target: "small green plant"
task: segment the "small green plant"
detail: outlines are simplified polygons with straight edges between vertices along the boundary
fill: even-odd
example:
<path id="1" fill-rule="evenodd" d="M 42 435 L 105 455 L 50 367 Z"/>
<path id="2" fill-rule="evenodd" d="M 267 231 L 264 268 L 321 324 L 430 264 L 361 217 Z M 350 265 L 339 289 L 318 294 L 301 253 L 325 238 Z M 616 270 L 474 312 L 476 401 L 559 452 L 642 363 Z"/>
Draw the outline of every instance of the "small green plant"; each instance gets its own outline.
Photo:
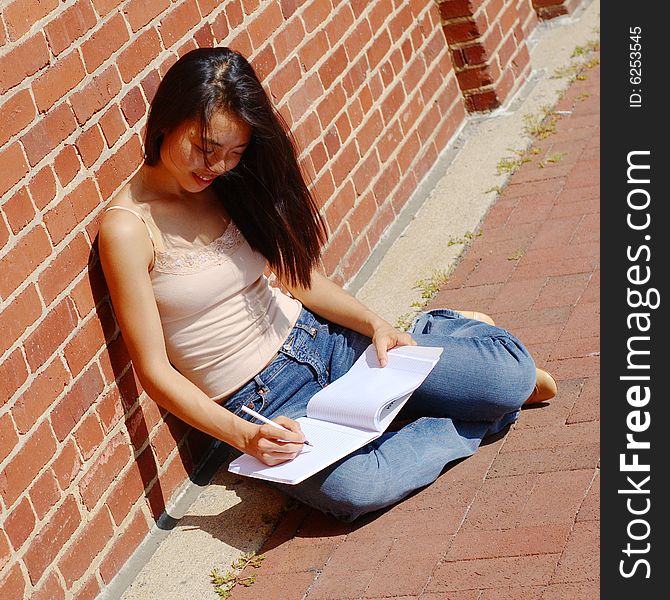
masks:
<path id="1" fill-rule="evenodd" d="M 489 193 L 494 193 L 499 194 L 502 192 L 503 188 L 500 186 L 493 186 L 485 191 L 484 193 L 488 194 Z"/>
<path id="2" fill-rule="evenodd" d="M 416 313 L 412 312 L 406 312 L 399 316 L 396 320 L 394 326 L 398 329 L 402 331 L 407 331 L 411 324 Z"/>
<path id="3" fill-rule="evenodd" d="M 414 301 L 410 304 L 414 311 L 406 312 L 397 318 L 394 326 L 398 329 L 405 331 L 409 328 L 415 316 L 426 307 L 430 300 L 438 293 L 441 288 L 449 279 L 446 271 L 441 269 L 437 269 L 432 272 L 430 277 L 418 280 L 412 288 L 420 291 L 421 300 Z M 482 234 L 478 233 L 467 232 L 464 236 L 469 236 L 469 239 Z"/>
<path id="4" fill-rule="evenodd" d="M 593 40 L 588 40 L 584 46 L 576 46 L 572 54 L 572 58 L 583 56 L 590 57 L 591 54 L 600 50 L 600 42 L 596 39 L 591 39 Z"/>
<path id="5" fill-rule="evenodd" d="M 524 256 L 525 252 L 521 249 L 517 249 L 514 253 L 507 257 L 507 260 L 511 261 L 515 261 L 519 260 Z"/>
<path id="6" fill-rule="evenodd" d="M 424 301 L 422 306 L 425 306 L 429 300 L 433 297 L 448 280 L 448 276 L 445 270 L 438 269 L 433 271 L 432 275 L 428 278 L 418 280 L 413 287 L 420 291 L 421 297 Z M 465 234 L 467 236 L 469 232 Z"/>
<path id="7" fill-rule="evenodd" d="M 571 82 L 578 80 L 584 80 L 588 77 L 583 72 L 601 63 L 598 56 L 594 56 L 600 49 L 600 43 L 598 39 L 593 39 L 586 42 L 585 46 L 577 46 L 573 51 L 571 58 L 571 62 L 567 65 L 555 69 L 552 78 L 566 78 Z"/>
<path id="8" fill-rule="evenodd" d="M 565 153 L 560 152 L 552 154 L 545 159 L 540 161 L 537 165 L 541 168 L 545 168 L 548 163 L 554 164 L 560 161 L 565 155 Z"/>
<path id="9" fill-rule="evenodd" d="M 544 139 L 555 133 L 557 124 L 560 118 L 558 114 L 549 107 L 542 107 L 540 115 L 527 114 L 523 116 L 525 134 L 535 138 Z"/>
<path id="10" fill-rule="evenodd" d="M 525 163 L 531 162 L 530 154 L 536 154 L 535 149 L 527 150 L 519 150 L 508 148 L 507 150 L 515 154 L 511 158 L 510 156 L 504 157 L 499 161 L 496 167 L 497 171 L 497 175 L 507 174 L 512 175 Z"/>
<path id="11" fill-rule="evenodd" d="M 447 246 L 450 247 L 456 245 L 463 245 L 474 238 L 482 235 L 482 232 L 473 232 L 467 231 L 463 237 L 451 237 L 447 242 Z"/>
<path id="12" fill-rule="evenodd" d="M 241 576 L 241 574 L 247 567 L 251 567 L 255 569 L 259 568 L 265 557 L 264 555 L 258 555 L 254 552 L 244 553 L 231 564 L 232 571 L 227 571 L 225 575 L 220 573 L 215 567 L 210 573 L 210 580 L 214 587 L 215 593 L 221 598 L 225 599 L 229 598 L 234 587 L 238 585 L 245 587 L 250 587 L 256 580 L 255 572 L 248 576 Z"/>

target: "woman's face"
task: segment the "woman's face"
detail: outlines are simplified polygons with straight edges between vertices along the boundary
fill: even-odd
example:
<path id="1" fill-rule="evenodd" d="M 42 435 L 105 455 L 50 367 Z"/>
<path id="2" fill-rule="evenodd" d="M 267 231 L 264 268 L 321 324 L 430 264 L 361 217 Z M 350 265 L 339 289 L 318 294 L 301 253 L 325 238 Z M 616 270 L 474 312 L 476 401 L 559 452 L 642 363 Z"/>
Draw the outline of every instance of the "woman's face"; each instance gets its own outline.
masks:
<path id="1" fill-rule="evenodd" d="M 210 123 L 209 131 L 204 147 L 199 125 L 194 119 L 186 121 L 165 136 L 160 149 L 161 162 L 181 187 L 188 192 L 195 193 L 202 191 L 212 183 L 215 178 L 232 169 L 238 164 L 245 149 L 250 141 L 252 131 L 250 126 L 235 115 L 224 111 L 218 111 L 213 114 Z"/>

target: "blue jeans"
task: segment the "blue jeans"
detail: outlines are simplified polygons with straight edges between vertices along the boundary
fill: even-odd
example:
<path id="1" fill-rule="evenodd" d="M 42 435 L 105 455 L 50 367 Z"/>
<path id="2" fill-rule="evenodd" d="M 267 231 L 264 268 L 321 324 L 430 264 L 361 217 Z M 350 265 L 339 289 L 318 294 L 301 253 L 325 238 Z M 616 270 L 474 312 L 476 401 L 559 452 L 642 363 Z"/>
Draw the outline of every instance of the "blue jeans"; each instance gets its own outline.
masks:
<path id="1" fill-rule="evenodd" d="M 398 417 L 411 422 L 396 431 L 388 431 L 369 444 L 297 485 L 274 484 L 290 496 L 344 521 L 352 521 L 360 515 L 394 504 L 415 490 L 433 482 L 449 462 L 473 454 L 485 436 L 497 433 L 518 418 L 520 407 L 532 392 L 536 378 L 534 362 L 522 344 L 503 329 L 470 319 L 448 309 L 439 309 L 420 314 L 409 331 L 419 345 L 444 347 L 441 359 L 423 383 L 413 394 Z M 244 404 L 270 418 L 282 415 L 294 419 L 305 415 L 308 400 L 326 384 L 342 376 L 371 342 L 368 337 L 329 322 L 304 309 L 276 358 L 261 372 L 225 401 L 224 406 L 241 417 L 251 419 L 239 408 Z"/>

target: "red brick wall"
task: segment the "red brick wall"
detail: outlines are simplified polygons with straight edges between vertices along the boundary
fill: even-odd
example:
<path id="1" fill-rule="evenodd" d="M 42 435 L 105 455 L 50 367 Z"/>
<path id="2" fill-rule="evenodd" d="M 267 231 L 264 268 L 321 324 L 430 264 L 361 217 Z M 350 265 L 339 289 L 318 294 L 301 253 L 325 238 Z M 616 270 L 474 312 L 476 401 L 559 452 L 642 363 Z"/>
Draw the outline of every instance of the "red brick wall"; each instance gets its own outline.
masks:
<path id="1" fill-rule="evenodd" d="M 2 3 L 0 19 L 0 393 L 0 598 L 93 598 L 111 580 L 206 453 L 211 440 L 193 432 L 155 406 L 136 381 L 111 308 L 93 245 L 102 208 L 141 162 L 141 136 L 148 105 L 161 76 L 178 55 L 198 45 L 227 44 L 249 55 L 304 150 L 301 161 L 314 183 L 330 229 L 330 242 L 323 256 L 324 269 L 341 283 L 353 277 L 466 116 L 435 3 L 429 1 L 233 0 L 12 0 Z"/>
<path id="2" fill-rule="evenodd" d="M 545 20 L 572 13 L 579 4 L 581 0 L 532 0 L 533 7 L 536 11 L 539 18 Z"/>
<path id="3" fill-rule="evenodd" d="M 458 80 L 468 111 L 473 112 L 491 110 L 501 105 L 517 90 L 530 73 L 530 60 L 526 40 L 537 24 L 537 18 L 530 0 L 436 0 L 439 6 L 444 33 L 449 45 Z"/>

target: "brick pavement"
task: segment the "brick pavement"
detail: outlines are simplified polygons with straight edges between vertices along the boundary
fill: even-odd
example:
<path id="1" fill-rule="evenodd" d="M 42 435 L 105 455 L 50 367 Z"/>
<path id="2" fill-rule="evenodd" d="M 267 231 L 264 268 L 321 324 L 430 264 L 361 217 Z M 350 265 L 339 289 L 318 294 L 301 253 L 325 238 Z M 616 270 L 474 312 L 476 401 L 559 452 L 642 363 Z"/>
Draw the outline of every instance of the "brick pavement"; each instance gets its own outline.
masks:
<path id="1" fill-rule="evenodd" d="M 595 600 L 599 595 L 599 67 L 588 70 L 586 79 L 574 82 L 554 109 L 572 113 L 561 116 L 554 134 L 533 144 L 541 152 L 516 172 L 482 223 L 482 236 L 476 238 L 446 284 L 430 305 L 487 311 L 500 325 L 516 333 L 528 346 L 539 364 L 554 374 L 559 382 L 559 395 L 548 404 L 525 410 L 506 435 L 481 447 L 474 456 L 445 471 L 435 483 L 388 510 L 347 525 L 302 506 L 286 514 L 261 551 L 267 555 L 251 588 L 234 588 L 232 599 L 345 600 L 382 598 L 436 600 Z M 539 167 L 540 161 L 562 153 L 561 160 Z"/>

